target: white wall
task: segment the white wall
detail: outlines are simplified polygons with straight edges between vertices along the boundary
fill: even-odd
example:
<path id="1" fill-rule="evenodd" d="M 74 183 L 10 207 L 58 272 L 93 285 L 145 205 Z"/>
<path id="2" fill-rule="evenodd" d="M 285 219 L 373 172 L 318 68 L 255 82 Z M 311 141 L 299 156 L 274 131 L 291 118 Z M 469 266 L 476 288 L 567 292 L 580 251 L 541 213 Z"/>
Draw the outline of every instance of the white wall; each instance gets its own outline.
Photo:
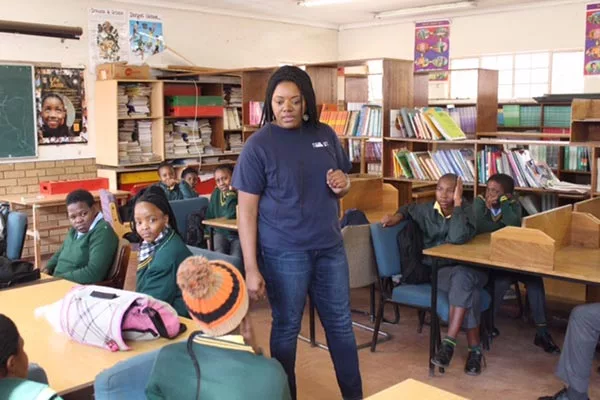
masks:
<path id="1" fill-rule="evenodd" d="M 456 58 L 489 54 L 524 52 L 540 50 L 583 49 L 585 34 L 585 4 L 568 4 L 553 7 L 525 9 L 520 11 L 513 11 L 451 18 L 451 57 Z M 368 28 L 342 30 L 339 35 L 338 44 L 339 59 L 377 57 L 390 57 L 408 59 L 413 59 L 414 33 L 414 21 Z"/>
<path id="2" fill-rule="evenodd" d="M 1 19 L 19 21 L 60 25 L 80 26 L 85 30 L 81 40 L 67 40 L 62 43 L 60 39 L 8 34 L 0 34 L 0 61 L 56 62 L 66 66 L 88 66 L 87 12 L 90 6 L 122 9 L 128 11 L 155 12 L 162 16 L 166 44 L 185 57 L 200 66 L 228 68 L 277 65 L 279 61 L 294 62 L 317 62 L 335 60 L 337 52 L 337 32 L 333 30 L 226 16 L 209 15 L 196 12 L 147 7 L 108 1 L 70 0 L 58 0 L 51 3 L 40 0 L 0 0 Z M 96 133 L 94 129 L 94 76 L 92 71 L 88 71 L 87 91 L 89 143 L 85 145 L 39 146 L 39 160 L 48 160 L 95 157 Z"/>

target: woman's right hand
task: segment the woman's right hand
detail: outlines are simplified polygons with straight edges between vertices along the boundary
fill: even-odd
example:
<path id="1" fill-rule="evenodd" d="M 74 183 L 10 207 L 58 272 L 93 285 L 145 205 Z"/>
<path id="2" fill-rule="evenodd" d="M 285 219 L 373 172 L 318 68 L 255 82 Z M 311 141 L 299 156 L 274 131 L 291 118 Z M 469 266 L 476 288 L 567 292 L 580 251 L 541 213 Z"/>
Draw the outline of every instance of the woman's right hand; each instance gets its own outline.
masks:
<path id="1" fill-rule="evenodd" d="M 264 279 L 259 271 L 257 267 L 253 268 L 246 269 L 246 284 L 249 295 L 252 300 L 256 301 L 261 300 L 265 297 L 266 291 L 265 283 Z"/>

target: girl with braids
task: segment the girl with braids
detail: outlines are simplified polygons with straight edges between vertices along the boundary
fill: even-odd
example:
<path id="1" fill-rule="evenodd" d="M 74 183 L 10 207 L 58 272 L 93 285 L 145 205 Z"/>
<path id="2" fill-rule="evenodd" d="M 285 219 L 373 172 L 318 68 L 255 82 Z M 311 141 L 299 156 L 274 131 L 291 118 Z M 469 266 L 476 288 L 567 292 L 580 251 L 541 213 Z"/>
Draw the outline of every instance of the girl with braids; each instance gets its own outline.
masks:
<path id="1" fill-rule="evenodd" d="M 136 291 L 166 302 L 173 306 L 180 316 L 189 317 L 179 289 L 176 282 L 177 270 L 182 261 L 192 255 L 178 233 L 175 217 L 164 192 L 159 187 L 151 186 L 135 202 L 132 224 L 132 229 L 141 237 L 143 241 L 140 247 L 137 274 Z"/>
<path id="2" fill-rule="evenodd" d="M 18 331 L 17 327 L 12 320 L 3 314 L 0 314 L 0 399 L 37 400 L 60 400 L 56 393 L 45 384 L 27 380 L 28 374 L 28 357 L 24 349 L 24 342 Z"/>
<path id="3" fill-rule="evenodd" d="M 344 399 L 362 399 L 362 387 L 355 339 L 351 320 L 348 264 L 343 244 L 338 216 L 338 200 L 350 190 L 350 182 L 346 174 L 351 165 L 334 132 L 329 126 L 319 123 L 314 91 L 309 75 L 297 67 L 286 66 L 279 69 L 271 76 L 267 89 L 260 130 L 252 135 L 244 147 L 234 172 L 233 185 L 238 191 L 239 215 L 239 232 L 246 273 L 247 288 L 252 299 L 257 300 L 267 295 L 272 309 L 271 355 L 281 363 L 287 374 L 292 397 L 296 399 L 295 367 L 296 345 L 307 295 L 314 301 L 325 331 L 338 382 Z"/>

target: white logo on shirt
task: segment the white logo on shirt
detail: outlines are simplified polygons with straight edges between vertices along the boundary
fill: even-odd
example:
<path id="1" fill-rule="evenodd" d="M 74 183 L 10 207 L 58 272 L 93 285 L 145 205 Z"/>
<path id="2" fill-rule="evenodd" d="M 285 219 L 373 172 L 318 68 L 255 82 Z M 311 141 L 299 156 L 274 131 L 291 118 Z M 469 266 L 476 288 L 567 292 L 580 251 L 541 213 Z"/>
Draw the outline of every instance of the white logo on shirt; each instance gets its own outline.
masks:
<path id="1" fill-rule="evenodd" d="M 313 142 L 312 144 L 313 148 L 317 148 L 328 147 L 329 145 L 328 141 L 325 141 L 321 142 Z"/>

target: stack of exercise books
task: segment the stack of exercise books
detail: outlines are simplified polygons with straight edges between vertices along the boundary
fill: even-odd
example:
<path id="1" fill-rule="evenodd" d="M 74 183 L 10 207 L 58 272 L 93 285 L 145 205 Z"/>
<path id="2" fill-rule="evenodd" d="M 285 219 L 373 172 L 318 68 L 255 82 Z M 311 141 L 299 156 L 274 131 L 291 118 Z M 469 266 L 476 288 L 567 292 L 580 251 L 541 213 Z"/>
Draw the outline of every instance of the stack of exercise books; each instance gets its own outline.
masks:
<path id="1" fill-rule="evenodd" d="M 230 133 L 228 136 L 229 150 L 232 152 L 237 153 L 241 152 L 241 151 L 243 147 L 242 139 L 242 135 L 238 133 Z"/>
<path id="2" fill-rule="evenodd" d="M 503 173 L 512 176 L 517 187 L 528 188 L 539 188 L 570 192 L 584 193 L 590 190 L 590 186 L 560 181 L 546 163 L 534 159 L 528 149 L 518 148 L 511 148 L 506 145 L 504 146 L 485 146 L 483 150 L 477 155 L 479 183 L 484 184 L 491 175 L 498 173 Z"/>
<path id="3" fill-rule="evenodd" d="M 127 107 L 128 111 L 127 113 L 129 117 L 147 117 L 151 115 L 150 104 L 150 98 L 152 91 L 152 87 L 150 84 L 142 83 L 128 83 L 123 85 L 125 93 L 127 97 Z M 119 101 L 123 100 L 124 98 L 120 96 Z"/>
<path id="4" fill-rule="evenodd" d="M 224 100 L 226 106 L 237 107 L 241 108 L 242 104 L 242 92 L 240 86 L 225 86 L 223 90 L 224 94 Z"/>
<path id="5" fill-rule="evenodd" d="M 426 140 L 444 140 L 453 141 L 466 139 L 466 135 L 457 122 L 451 117 L 449 113 L 440 108 L 434 107 L 425 107 L 423 108 L 404 108 L 397 110 L 390 110 L 390 136 L 401 138 L 414 138 Z"/>
<path id="6" fill-rule="evenodd" d="M 412 152 L 404 149 L 392 149 L 394 168 L 394 177 L 428 181 L 436 181 L 445 174 L 452 173 L 461 177 L 464 182 L 473 184 L 475 180 L 474 155 L 472 149 L 457 149 L 441 150 L 433 152 L 429 151 Z"/>
<path id="7" fill-rule="evenodd" d="M 125 89 L 126 89 L 124 85 L 118 85 L 117 90 L 118 113 L 118 118 L 125 118 L 129 117 L 129 109 L 127 105 L 129 98 L 126 93 Z"/>
<path id="8" fill-rule="evenodd" d="M 167 158 L 182 158 L 191 155 L 203 155 L 205 146 L 210 144 L 210 130 L 208 134 L 208 141 L 201 136 L 200 124 L 208 120 L 185 119 L 187 120 L 179 120 L 175 122 L 169 122 L 165 123 L 165 152 Z"/>

